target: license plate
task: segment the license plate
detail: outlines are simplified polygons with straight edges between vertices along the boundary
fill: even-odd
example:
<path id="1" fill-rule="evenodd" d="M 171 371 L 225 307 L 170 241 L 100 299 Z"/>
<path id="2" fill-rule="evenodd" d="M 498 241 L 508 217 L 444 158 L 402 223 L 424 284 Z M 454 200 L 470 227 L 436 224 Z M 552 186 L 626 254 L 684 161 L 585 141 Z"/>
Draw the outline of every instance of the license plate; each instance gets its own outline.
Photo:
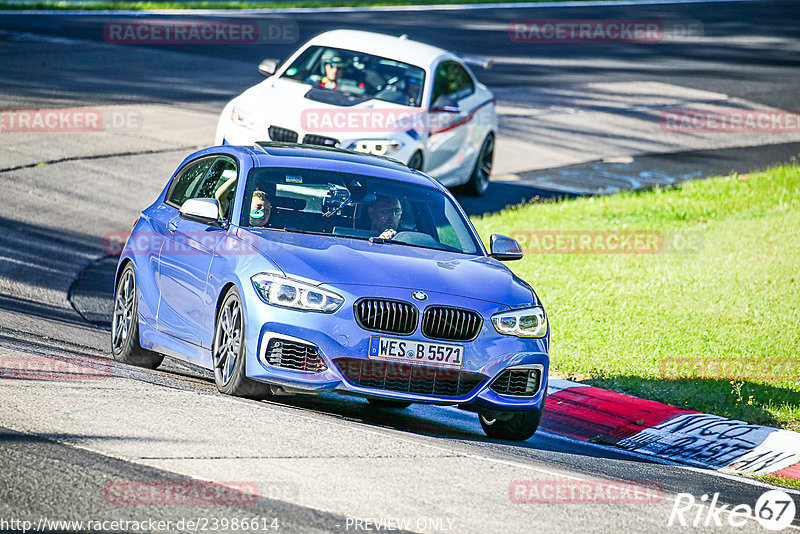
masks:
<path id="1" fill-rule="evenodd" d="M 434 343 L 405 339 L 371 336 L 370 340 L 368 358 L 375 360 L 384 360 L 404 362 L 411 364 L 460 369 L 463 365 L 464 353 L 464 347 L 460 345 Z"/>

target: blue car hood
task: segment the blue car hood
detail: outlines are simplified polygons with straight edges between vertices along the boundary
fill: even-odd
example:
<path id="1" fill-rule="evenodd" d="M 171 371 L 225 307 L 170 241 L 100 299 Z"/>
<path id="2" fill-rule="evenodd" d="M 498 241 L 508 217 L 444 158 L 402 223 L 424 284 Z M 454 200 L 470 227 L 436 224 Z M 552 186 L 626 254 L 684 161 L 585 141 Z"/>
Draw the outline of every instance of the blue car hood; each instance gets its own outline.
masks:
<path id="1" fill-rule="evenodd" d="M 474 256 L 396 244 L 374 244 L 364 240 L 262 230 L 241 230 L 248 241 L 282 270 L 286 275 L 332 286 L 360 285 L 426 290 L 482 300 L 512 307 L 537 304 L 538 300 L 529 285 L 497 260 L 483 256 Z"/>

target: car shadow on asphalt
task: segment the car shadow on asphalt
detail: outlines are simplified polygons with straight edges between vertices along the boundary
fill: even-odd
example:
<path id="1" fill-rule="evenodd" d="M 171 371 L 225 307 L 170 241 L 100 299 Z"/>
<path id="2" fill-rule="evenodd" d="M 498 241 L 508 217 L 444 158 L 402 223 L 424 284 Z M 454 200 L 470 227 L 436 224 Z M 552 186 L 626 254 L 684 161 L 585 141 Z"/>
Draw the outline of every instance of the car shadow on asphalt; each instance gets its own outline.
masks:
<path id="1" fill-rule="evenodd" d="M 83 267 L 82 263 L 89 263 L 92 256 L 102 254 L 103 242 L 100 238 L 71 230 L 18 221 L 0 216 L 0 256 L 4 257 L 0 278 L 3 282 L 4 290 L 0 295 L 0 310 L 12 312 L 75 326 L 89 326 L 78 314 L 66 307 L 59 306 L 51 299 L 37 299 L 38 295 L 69 288 L 74 282 L 75 273 Z"/>
<path id="2" fill-rule="evenodd" d="M 371 405 L 364 399 L 347 395 L 324 394 L 312 395 L 277 396 L 263 402 L 296 408 L 338 417 L 370 426 L 390 429 L 416 435 L 498 448 L 520 454 L 545 454 L 562 459 L 576 456 L 652 464 L 658 462 L 605 447 L 596 447 L 562 439 L 548 432 L 539 431 L 531 438 L 525 441 L 508 441 L 489 438 L 483 433 L 475 413 L 449 406 L 440 406 L 417 404 L 405 409 L 389 408 Z"/>
<path id="3" fill-rule="evenodd" d="M 0 294 L 0 310 L 8 311 L 66 324 L 73 326 L 84 327 L 88 326 L 86 322 L 77 314 L 66 308 L 58 308 L 50 304 L 6 294 Z"/>

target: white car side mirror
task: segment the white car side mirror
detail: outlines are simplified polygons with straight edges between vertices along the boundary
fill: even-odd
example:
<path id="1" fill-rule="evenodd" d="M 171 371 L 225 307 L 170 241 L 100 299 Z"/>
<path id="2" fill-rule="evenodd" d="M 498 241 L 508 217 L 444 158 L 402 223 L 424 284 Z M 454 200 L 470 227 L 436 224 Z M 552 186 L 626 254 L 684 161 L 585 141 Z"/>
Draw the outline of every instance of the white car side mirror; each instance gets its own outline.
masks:
<path id="1" fill-rule="evenodd" d="M 259 64 L 258 69 L 259 73 L 267 77 L 273 75 L 277 70 L 278 66 L 280 63 L 280 59 L 265 59 Z"/>

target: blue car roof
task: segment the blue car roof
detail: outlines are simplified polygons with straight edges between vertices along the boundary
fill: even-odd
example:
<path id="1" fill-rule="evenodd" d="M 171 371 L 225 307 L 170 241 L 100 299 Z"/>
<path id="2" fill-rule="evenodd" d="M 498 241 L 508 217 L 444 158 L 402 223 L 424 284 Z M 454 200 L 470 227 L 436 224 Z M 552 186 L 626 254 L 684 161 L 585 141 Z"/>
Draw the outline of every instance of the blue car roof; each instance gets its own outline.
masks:
<path id="1" fill-rule="evenodd" d="M 337 148 L 286 143 L 273 143 L 259 143 L 254 147 L 240 147 L 225 145 L 227 149 L 246 151 L 255 161 L 254 167 L 283 167 L 312 168 L 333 171 L 369 174 L 369 175 L 423 185 L 430 187 L 440 188 L 439 183 L 424 174 L 410 169 L 403 164 L 392 159 Z"/>

